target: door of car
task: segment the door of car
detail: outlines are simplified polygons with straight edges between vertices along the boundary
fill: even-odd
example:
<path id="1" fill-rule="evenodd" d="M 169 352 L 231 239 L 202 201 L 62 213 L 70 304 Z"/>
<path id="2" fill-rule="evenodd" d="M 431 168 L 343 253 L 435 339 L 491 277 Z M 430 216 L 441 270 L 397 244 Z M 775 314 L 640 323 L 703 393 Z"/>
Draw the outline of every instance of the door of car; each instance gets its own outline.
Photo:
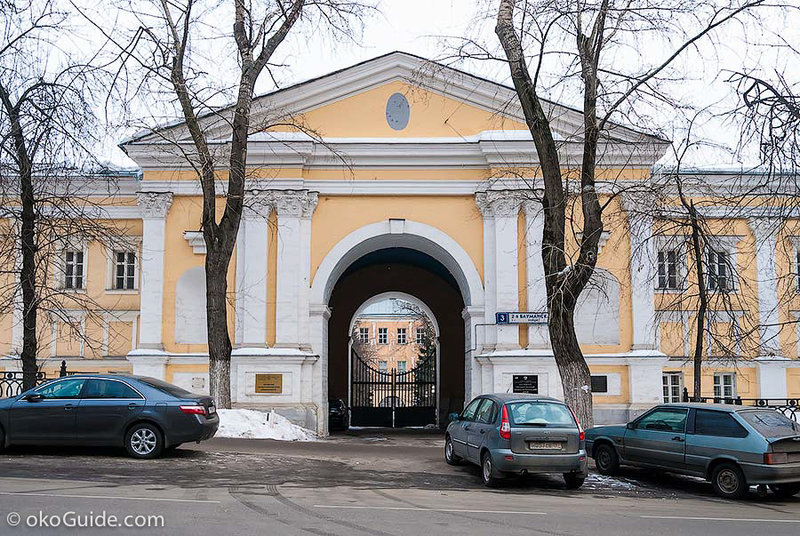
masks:
<path id="1" fill-rule="evenodd" d="M 657 407 L 634 422 L 626 431 L 624 441 L 624 457 L 628 462 L 671 469 L 685 469 L 686 422 L 688 410 L 684 408 L 672 407 Z"/>
<path id="2" fill-rule="evenodd" d="M 476 398 L 464 409 L 459 418 L 459 420 L 451 429 L 451 438 L 455 452 L 459 457 L 468 458 L 469 455 L 467 447 L 468 434 L 473 424 L 474 416 L 483 398 Z"/>
<path id="3" fill-rule="evenodd" d="M 83 390 L 80 406 L 77 411 L 76 430 L 76 441 L 83 443 L 110 444 L 117 444 L 121 443 L 125 427 L 130 420 L 143 410 L 145 400 L 143 396 L 127 383 L 121 380 L 96 378 L 87 380 L 86 385 Z"/>
<path id="4" fill-rule="evenodd" d="M 748 461 L 748 457 L 752 455 L 752 447 L 748 438 L 748 432 L 741 424 L 737 422 L 732 413 L 707 409 L 695 409 L 690 416 L 686 439 L 686 460 L 687 470 L 696 474 L 705 475 L 708 466 L 712 459 L 722 456 L 733 459 Z"/>
<path id="5" fill-rule="evenodd" d="M 480 451 L 487 439 L 487 435 L 495 426 L 494 422 L 497 416 L 497 404 L 493 401 L 489 399 L 484 399 L 476 412 L 474 420 L 469 427 L 467 441 L 467 446 L 469 453 L 469 458 L 479 462 Z"/>
<path id="6" fill-rule="evenodd" d="M 11 442 L 25 443 L 73 442 L 75 438 L 76 411 L 80 402 L 80 394 L 85 382 L 84 378 L 68 378 L 47 383 L 31 393 L 37 397 L 28 396 L 18 399 L 12 406 L 9 414 L 10 424 L 10 430 L 9 434 Z"/>

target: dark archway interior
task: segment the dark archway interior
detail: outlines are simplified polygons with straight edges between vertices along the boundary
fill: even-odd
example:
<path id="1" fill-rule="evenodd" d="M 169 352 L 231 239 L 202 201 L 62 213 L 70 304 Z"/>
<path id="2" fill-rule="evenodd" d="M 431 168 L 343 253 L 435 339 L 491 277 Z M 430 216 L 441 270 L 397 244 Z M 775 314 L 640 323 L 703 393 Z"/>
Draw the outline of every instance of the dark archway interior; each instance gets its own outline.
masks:
<path id="1" fill-rule="evenodd" d="M 430 308 L 439 325 L 440 358 L 439 423 L 446 423 L 448 413 L 463 409 L 465 372 L 465 350 L 464 321 L 461 315 L 464 308 L 464 302 L 457 283 L 452 274 L 438 261 L 425 253 L 405 248 L 389 248 L 372 252 L 355 261 L 342 275 L 334 287 L 329 303 L 331 314 L 328 330 L 328 365 L 329 397 L 347 400 L 349 383 L 348 366 L 348 351 L 349 323 L 360 306 L 368 299 L 378 294 L 394 291 L 407 293 L 416 297 Z"/>

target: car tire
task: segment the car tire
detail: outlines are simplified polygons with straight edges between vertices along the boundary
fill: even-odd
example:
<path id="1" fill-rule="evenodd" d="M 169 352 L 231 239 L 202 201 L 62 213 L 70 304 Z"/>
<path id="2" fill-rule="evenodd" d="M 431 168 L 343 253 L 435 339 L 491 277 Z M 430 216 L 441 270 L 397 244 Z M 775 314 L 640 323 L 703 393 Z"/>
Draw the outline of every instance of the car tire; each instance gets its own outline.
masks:
<path id="1" fill-rule="evenodd" d="M 614 447 L 611 445 L 605 443 L 601 443 L 595 447 L 593 455 L 598 473 L 603 475 L 612 476 L 618 473 L 619 469 L 619 458 Z"/>
<path id="2" fill-rule="evenodd" d="M 720 497 L 730 499 L 742 499 L 747 493 L 749 488 L 744 474 L 737 464 L 725 462 L 715 466 L 711 473 L 711 481 L 714 492 Z"/>
<path id="3" fill-rule="evenodd" d="M 567 489 L 574 490 L 579 488 L 583 485 L 585 481 L 585 477 L 579 475 L 575 473 L 564 473 L 563 476 Z"/>
<path id="4" fill-rule="evenodd" d="M 164 441 L 160 430 L 155 426 L 149 423 L 137 423 L 130 428 L 126 434 L 125 439 L 125 446 L 128 453 L 131 457 L 141 459 L 151 459 L 156 458 L 161 455 L 164 449 Z"/>
<path id="5" fill-rule="evenodd" d="M 448 465 L 456 466 L 461 464 L 461 458 L 455 454 L 453 444 L 450 436 L 447 436 L 445 444 L 445 460 Z"/>
<path id="6" fill-rule="evenodd" d="M 4 430 L 1 425 L 0 428 L 0 452 L 4 451 L 5 445 L 5 434 Z"/>
<path id="7" fill-rule="evenodd" d="M 497 470 L 495 469 L 489 452 L 484 452 L 481 458 L 481 474 L 485 486 L 491 488 L 497 486 L 501 480 Z"/>
<path id="8" fill-rule="evenodd" d="M 776 497 L 776 498 L 783 499 L 789 498 L 800 493 L 800 483 L 790 483 L 786 484 L 781 484 L 769 485 L 770 489 Z"/>

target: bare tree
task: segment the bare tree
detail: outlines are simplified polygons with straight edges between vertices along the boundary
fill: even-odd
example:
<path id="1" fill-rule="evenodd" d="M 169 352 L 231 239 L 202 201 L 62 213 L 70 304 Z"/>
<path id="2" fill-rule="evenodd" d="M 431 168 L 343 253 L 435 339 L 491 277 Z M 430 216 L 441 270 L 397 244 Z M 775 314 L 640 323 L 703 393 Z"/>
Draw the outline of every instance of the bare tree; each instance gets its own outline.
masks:
<path id="1" fill-rule="evenodd" d="M 227 275 L 245 203 L 246 192 L 248 139 L 253 132 L 279 126 L 304 130 L 298 121 L 274 119 L 281 114 L 273 110 L 271 123 L 253 123 L 252 118 L 255 86 L 265 70 L 274 78 L 273 56 L 291 33 L 328 31 L 335 36 L 351 37 L 371 6 L 355 0 L 283 0 L 265 3 L 248 0 L 231 0 L 211 6 L 192 0 L 173 1 L 135 2 L 131 14 L 141 23 L 130 43 L 119 43 L 122 61 L 120 80 L 131 70 L 138 70 L 177 100 L 178 108 L 191 142 L 189 148 L 180 140 L 170 137 L 170 128 L 151 130 L 159 139 L 170 141 L 191 166 L 201 185 L 203 195 L 201 228 L 206 246 L 205 268 L 210 390 L 220 408 L 230 408 L 230 359 L 232 348 L 227 322 L 228 291 Z M 204 53 L 202 43 L 204 39 L 218 43 L 233 41 L 237 62 L 233 105 L 220 108 L 214 104 L 229 91 L 211 73 L 217 68 Z M 223 147 L 214 142 L 220 135 L 230 136 Z M 215 182 L 225 176 L 226 183 L 222 192 Z M 224 195 L 224 204 L 219 211 L 220 195 Z M 228 130 L 221 135 L 221 124 Z M 108 37 L 113 40 L 112 32 L 105 31 Z"/>
<path id="2" fill-rule="evenodd" d="M 106 174 L 93 151 L 93 144 L 99 144 L 101 128 L 94 119 L 92 98 L 97 82 L 90 64 L 66 53 L 55 41 L 69 29 L 69 14 L 54 0 L 23 0 L 5 3 L 2 11 L 3 31 L 0 47 L 0 215 L 7 223 L 0 238 L 0 251 L 5 279 L 0 291 L 4 311 L 21 310 L 22 346 L 11 351 L 18 351 L 22 362 L 24 388 L 33 387 L 38 369 L 37 361 L 44 332 L 37 323 L 43 320 L 64 323 L 70 327 L 70 335 L 90 345 L 95 344 L 77 324 L 71 312 L 78 310 L 90 315 L 99 315 L 95 298 L 64 285 L 64 267 L 55 257 L 68 241 L 107 241 L 125 232 L 101 220 L 103 196 L 90 198 L 83 195 L 85 188 L 101 185 L 107 199 L 115 194 L 113 174 Z M 74 274 L 69 282 L 84 281 Z"/>
<path id="3" fill-rule="evenodd" d="M 573 317 L 578 298 L 592 277 L 597 260 L 599 242 L 603 232 L 603 212 L 609 203 L 599 197 L 596 173 L 600 143 L 618 143 L 613 134 L 611 121 L 615 118 L 635 119 L 638 109 L 666 102 L 674 105 L 659 84 L 679 57 L 695 49 L 701 41 L 722 25 L 763 4 L 762 0 L 746 2 L 726 2 L 673 0 L 668 2 L 599 0 L 595 1 L 537 1 L 499 0 L 495 32 L 502 46 L 516 93 L 537 151 L 544 188 L 542 200 L 544 219 L 542 250 L 549 317 L 550 340 L 563 383 L 566 400 L 575 408 L 581 422 L 588 426 L 593 422 L 589 370 L 578 344 Z M 543 98 L 545 79 L 567 82 L 577 79 L 573 90 L 582 97 L 582 155 L 577 166 L 577 194 L 570 195 L 570 165 L 563 167 L 553 126 L 555 119 L 547 112 L 551 107 Z M 582 236 L 575 262 L 568 262 L 565 244 L 568 213 L 572 198 L 579 205 L 582 217 Z M 644 51 L 626 61 L 611 62 L 615 54 L 621 54 L 641 35 L 665 43 L 667 52 L 646 57 Z M 567 57 L 555 65 L 564 69 L 562 74 L 548 76 L 544 71 L 551 57 Z M 492 56 L 484 50 L 477 55 L 484 58 Z"/>

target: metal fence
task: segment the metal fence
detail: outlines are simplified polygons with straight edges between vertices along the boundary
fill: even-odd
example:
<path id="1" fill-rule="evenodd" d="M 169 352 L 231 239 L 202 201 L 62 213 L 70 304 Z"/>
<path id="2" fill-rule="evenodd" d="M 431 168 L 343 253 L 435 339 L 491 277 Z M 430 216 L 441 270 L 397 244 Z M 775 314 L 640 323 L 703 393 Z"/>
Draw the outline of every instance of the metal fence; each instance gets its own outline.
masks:
<path id="1" fill-rule="evenodd" d="M 0 398 L 5 398 L 17 396 L 23 392 L 24 378 L 24 373 L 20 371 L 7 371 L 5 372 L 0 372 Z M 66 361 L 62 360 L 58 374 L 58 377 L 62 377 L 75 374 L 76 372 L 67 371 Z M 37 371 L 35 378 L 35 384 L 38 385 L 47 381 L 47 374 L 42 371 Z"/>
<path id="2" fill-rule="evenodd" d="M 800 422 L 800 399 L 782 398 L 743 398 L 738 396 L 734 398 L 728 397 L 702 397 L 697 400 L 689 396 L 687 387 L 683 389 L 683 402 L 695 401 L 703 403 L 739 405 L 775 409 L 796 422 Z"/>

